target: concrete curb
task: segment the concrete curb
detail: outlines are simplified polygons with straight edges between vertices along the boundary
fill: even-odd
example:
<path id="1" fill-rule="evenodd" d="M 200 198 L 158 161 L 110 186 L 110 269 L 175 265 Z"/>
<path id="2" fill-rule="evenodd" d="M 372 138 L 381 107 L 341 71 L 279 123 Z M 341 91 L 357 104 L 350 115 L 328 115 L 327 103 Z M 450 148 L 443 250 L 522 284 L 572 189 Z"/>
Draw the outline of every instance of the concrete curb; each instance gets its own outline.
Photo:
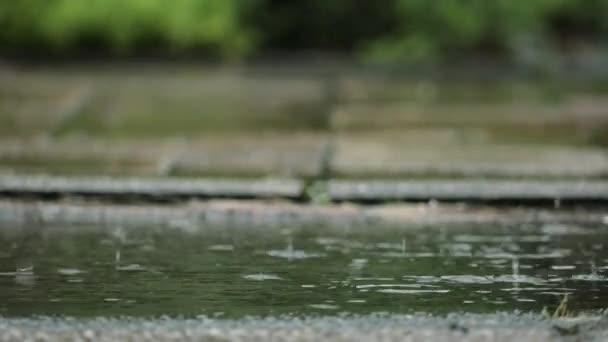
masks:
<path id="1" fill-rule="evenodd" d="M 153 178 L 66 177 L 42 176 L 0 176 L 0 195 L 7 197 L 40 196 L 38 197 L 71 195 L 130 199 L 137 196 L 139 200 L 203 199 L 225 198 L 238 199 L 277 199 L 304 200 L 305 185 L 303 181 L 296 179 L 273 179 Z M 608 181 L 560 180 L 543 181 L 523 180 L 438 180 L 406 181 L 375 180 L 367 181 L 329 180 L 324 187 L 319 188 L 323 195 L 334 201 L 371 202 L 404 201 L 426 201 L 515 202 L 546 202 L 558 205 L 562 202 L 577 203 L 608 203 Z"/>
<path id="2" fill-rule="evenodd" d="M 319 206 L 272 201 L 241 201 L 213 200 L 204 202 L 193 202 L 183 205 L 102 205 L 91 203 L 57 203 L 10 201 L 0 201 L 0 223 L 15 226 L 38 224 L 50 225 L 77 224 L 138 226 L 136 225 L 162 225 L 179 228 L 196 229 L 209 225 L 220 225 L 278 227 L 285 227 L 303 225 L 320 225 L 341 227 L 358 225 L 366 227 L 372 224 L 391 224 L 402 225 L 403 229 L 411 229 L 422 224 L 486 223 L 511 224 L 536 223 L 569 223 L 608 224 L 608 212 L 595 210 L 580 211 L 514 208 L 468 207 L 456 204 L 435 205 L 419 204 L 401 204 L 374 206 L 364 206 L 352 204 Z"/>
<path id="3" fill-rule="evenodd" d="M 129 196 L 172 197 L 187 197 L 208 198 L 212 197 L 225 198 L 297 198 L 302 194 L 303 185 L 302 181 L 291 179 L 176 179 L 166 178 L 121 178 L 99 177 L 65 177 L 43 176 L 1 176 L 0 181 L 0 193 L 7 194 L 60 195 L 90 195 Z"/>
<path id="4" fill-rule="evenodd" d="M 334 200 L 367 201 L 392 200 L 416 200 L 463 201 L 580 201 L 608 201 L 608 181 L 563 181 L 499 180 L 440 180 L 418 181 L 347 181 L 337 180 L 329 182 L 328 189 L 330 197 Z"/>

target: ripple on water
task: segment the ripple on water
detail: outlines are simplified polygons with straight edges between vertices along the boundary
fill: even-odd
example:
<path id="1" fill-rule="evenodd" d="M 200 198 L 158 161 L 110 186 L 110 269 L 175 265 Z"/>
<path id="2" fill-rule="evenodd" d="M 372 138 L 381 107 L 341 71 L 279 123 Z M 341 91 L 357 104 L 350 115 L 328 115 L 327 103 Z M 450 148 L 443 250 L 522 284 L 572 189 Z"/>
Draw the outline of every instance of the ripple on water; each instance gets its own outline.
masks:
<path id="1" fill-rule="evenodd" d="M 500 290 L 503 291 L 510 292 L 529 291 L 547 291 L 554 290 L 554 288 L 546 287 L 513 287 L 509 288 L 504 288 Z"/>
<path id="2" fill-rule="evenodd" d="M 56 272 L 62 275 L 69 276 L 78 275 L 87 272 L 78 269 L 72 268 L 59 268 Z"/>
<path id="3" fill-rule="evenodd" d="M 385 277 L 354 277 L 353 280 L 358 281 L 393 281 L 394 279 L 395 278 Z"/>
<path id="4" fill-rule="evenodd" d="M 550 235 L 585 235 L 592 234 L 594 231 L 578 226 L 574 225 L 558 224 L 546 224 L 541 227 L 543 233 Z"/>
<path id="5" fill-rule="evenodd" d="M 436 288 L 437 286 L 425 284 L 360 284 L 362 285 L 358 285 L 354 286 L 358 289 L 377 288 L 424 288 L 422 287 L 431 288 Z"/>
<path id="6" fill-rule="evenodd" d="M 315 258 L 327 256 L 323 253 L 307 252 L 303 250 L 292 250 L 288 249 L 286 250 L 271 250 L 267 252 L 267 255 L 274 257 L 289 259 L 300 259 Z"/>
<path id="7" fill-rule="evenodd" d="M 512 274 L 508 274 L 506 275 L 501 275 L 493 277 L 491 278 L 496 282 L 503 282 L 516 283 L 539 284 L 543 284 L 547 282 L 543 279 L 537 277 L 522 275 Z"/>
<path id="8" fill-rule="evenodd" d="M 477 243 L 495 243 L 518 242 L 547 242 L 551 239 L 549 235 L 506 235 L 498 236 L 476 235 L 468 235 L 464 234 L 454 236 L 453 240 L 458 242 Z"/>
<path id="9" fill-rule="evenodd" d="M 561 249 L 557 250 L 549 251 L 546 253 L 525 253 L 517 254 L 506 252 L 489 252 L 479 253 L 474 256 L 480 258 L 499 259 L 511 259 L 515 258 L 520 259 L 554 259 L 566 257 L 570 255 L 572 251 L 565 249 Z"/>
<path id="10" fill-rule="evenodd" d="M 576 266 L 574 265 L 553 265 L 552 264 L 551 269 L 556 270 L 571 270 L 576 268 Z"/>
<path id="11" fill-rule="evenodd" d="M 493 283 L 493 280 L 489 278 L 484 276 L 468 275 L 447 275 L 439 277 L 443 280 L 447 280 L 446 281 L 458 283 L 475 284 L 488 284 Z"/>
<path id="12" fill-rule="evenodd" d="M 438 293 L 442 294 L 451 292 L 447 289 L 404 289 L 386 288 L 382 288 L 384 289 L 379 289 L 375 291 L 380 293 L 395 294 L 427 294 Z"/>
<path id="13" fill-rule="evenodd" d="M 223 251 L 230 252 L 234 251 L 234 246 L 229 244 L 217 244 L 219 245 L 214 245 L 208 246 L 208 248 L 207 249 L 211 251 Z"/>
<path id="14" fill-rule="evenodd" d="M 339 308 L 339 306 L 338 305 L 326 304 L 309 304 L 308 306 L 312 308 L 326 310 L 335 310 Z"/>
<path id="15" fill-rule="evenodd" d="M 428 252 L 410 253 L 396 252 L 393 251 L 389 252 L 385 252 L 376 254 L 382 257 L 395 258 L 430 258 L 435 257 L 439 254 Z"/>
<path id="16" fill-rule="evenodd" d="M 593 273 L 589 274 L 584 274 L 574 275 L 570 278 L 573 280 L 582 281 L 608 281 L 608 277 Z"/>
<path id="17" fill-rule="evenodd" d="M 245 279 L 257 281 L 272 280 L 280 280 L 284 279 L 277 275 L 273 274 L 258 273 L 256 274 L 250 274 L 241 276 Z"/>
<path id="18" fill-rule="evenodd" d="M 320 230 L 327 236 L 318 236 L 316 230 L 307 231 L 295 229 L 288 235 L 232 236 L 231 230 L 183 233 L 168 229 L 166 238 L 134 229 L 132 236 L 155 248 L 144 251 L 138 248 L 128 248 L 127 256 L 121 263 L 120 246 L 113 238 L 107 245 L 96 245 L 95 250 L 87 250 L 88 235 L 58 234 L 26 248 L 32 255 L 13 255 L 12 240 L 0 238 L 0 250 L 11 250 L 9 257 L 0 260 L 0 310 L 7 313 L 26 311 L 35 315 L 40 307 L 54 314 L 85 312 L 102 315 L 159 314 L 177 315 L 202 312 L 208 315 L 226 311 L 226 318 L 244 313 L 255 315 L 309 314 L 370 313 L 380 309 L 392 313 L 403 313 L 420 310 L 434 314 L 461 311 L 530 310 L 538 313 L 544 305 L 552 309 L 566 292 L 576 295 L 582 309 L 594 309 L 605 303 L 608 262 L 605 245 L 608 229 L 591 236 L 579 235 L 574 237 L 545 235 L 536 224 L 522 236 L 519 229 L 482 230 L 466 227 L 461 230 L 447 232 L 444 237 L 430 232 L 422 239 L 417 236 L 418 232 L 402 231 L 373 232 L 369 237 L 365 231 Z M 32 269 L 29 277 L 15 270 L 35 263 L 37 279 Z M 31 290 L 33 283 L 38 288 L 53 288 L 52 294 Z M 26 301 L 43 301 L 46 305 L 24 305 Z M 229 283 L 233 291 L 214 291 Z M 130 305 L 129 298 L 136 298 L 142 305 Z M 164 301 L 167 290 L 176 301 Z M 85 260 L 74 259 L 76 255 L 91 255 Z M 268 293 L 273 295 L 273 305 L 268 305 Z M 101 284 L 107 284 L 103 291 L 96 291 Z M 163 277 L 153 275 L 161 269 Z M 72 249 L 82 247 L 77 254 Z M 50 304 L 59 300 L 62 304 Z"/>
<path id="19" fill-rule="evenodd" d="M 68 278 L 66 281 L 69 283 L 80 283 L 84 282 L 84 279 L 78 278 Z"/>
<path id="20" fill-rule="evenodd" d="M 364 303 L 368 302 L 364 299 L 351 299 L 346 301 L 349 303 Z"/>
<path id="21" fill-rule="evenodd" d="M 118 271 L 125 272 L 139 272 L 146 271 L 147 269 L 139 264 L 128 264 L 130 265 L 120 266 L 116 266 L 116 270 Z"/>

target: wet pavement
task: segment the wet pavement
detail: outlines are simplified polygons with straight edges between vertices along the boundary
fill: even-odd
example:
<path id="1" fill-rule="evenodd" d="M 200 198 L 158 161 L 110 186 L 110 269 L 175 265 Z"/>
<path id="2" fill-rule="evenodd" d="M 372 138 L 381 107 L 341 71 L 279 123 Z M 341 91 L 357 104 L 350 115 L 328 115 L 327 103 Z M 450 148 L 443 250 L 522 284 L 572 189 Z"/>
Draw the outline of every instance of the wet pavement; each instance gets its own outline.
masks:
<path id="1" fill-rule="evenodd" d="M 606 186 L 608 172 L 606 88 L 589 80 L 549 80 L 498 76 L 491 81 L 447 77 L 413 78 L 403 74 L 353 69 L 228 67 L 216 68 L 193 65 L 107 65 L 100 69 L 85 66 L 0 66 L 0 341 L 43 340 L 274 340 L 278 341 L 359 340 L 440 340 L 607 341 L 608 276 Z"/>
<path id="2" fill-rule="evenodd" d="M 0 232 L 0 315 L 11 317 L 29 317 L 39 315 L 97 316 L 192 317 L 203 314 L 210 317 L 237 318 L 248 316 L 370 314 L 376 313 L 411 314 L 420 313 L 442 315 L 455 312 L 490 313 L 501 311 L 518 311 L 540 313 L 544 310 L 554 310 L 567 294 L 569 311 L 573 313 L 598 312 L 608 304 L 608 255 L 605 248 L 608 232 L 605 225 L 548 223 L 536 224 L 487 224 L 464 223 L 422 224 L 404 224 L 390 226 L 350 226 L 254 227 L 245 225 L 168 227 L 42 226 L 4 227 Z"/>
<path id="3" fill-rule="evenodd" d="M 574 320 L 548 320 L 534 315 L 497 313 L 488 315 L 458 314 L 445 317 L 436 317 L 428 315 L 376 315 L 341 317 L 311 317 L 303 318 L 283 317 L 262 319 L 251 317 L 235 320 L 224 320 L 202 316 L 194 319 L 141 319 L 133 318 L 111 319 L 106 318 L 84 319 L 41 318 L 29 319 L 0 319 L 0 341 L 11 341 L 34 340 L 40 341 L 57 340 L 85 341 L 89 340 L 108 341 L 124 340 L 135 341 L 162 341 L 175 340 L 198 341 L 442 341 L 450 340 L 467 341 L 603 341 L 608 337 L 605 317 L 584 317 Z"/>

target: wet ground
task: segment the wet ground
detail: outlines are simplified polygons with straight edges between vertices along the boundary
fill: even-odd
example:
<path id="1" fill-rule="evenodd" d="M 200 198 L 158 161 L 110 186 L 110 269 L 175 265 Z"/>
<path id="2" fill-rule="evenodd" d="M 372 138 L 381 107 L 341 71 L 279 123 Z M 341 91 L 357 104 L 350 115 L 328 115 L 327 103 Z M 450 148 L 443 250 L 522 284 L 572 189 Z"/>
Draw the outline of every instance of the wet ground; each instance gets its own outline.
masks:
<path id="1" fill-rule="evenodd" d="M 335 69 L 305 66 L 220 68 L 191 65 L 18 66 L 0 65 L 0 318 L 0 341 L 45 340 L 265 340 L 288 341 L 349 340 L 507 340 L 608 340 L 606 313 L 608 306 L 608 217 L 605 210 L 608 169 L 606 91 L 603 80 L 502 75 L 429 75 L 420 78 L 397 72 L 344 67 Z"/>
<path id="2" fill-rule="evenodd" d="M 223 320 L 205 317 L 190 319 L 141 319 L 133 318 L 111 319 L 104 318 L 88 319 L 38 318 L 34 319 L 0 319 L 0 341 L 46 340 L 155 341 L 180 340 L 197 341 L 422 341 L 444 341 L 448 340 L 471 341 L 603 341 L 607 338 L 606 319 L 601 317 L 584 317 L 574 320 L 546 320 L 533 315 L 500 313 L 487 315 L 462 314 L 437 317 L 426 315 L 374 315 L 342 317 L 313 317 L 301 318 L 287 317 L 259 319 L 250 317 L 236 320 Z"/>
<path id="3" fill-rule="evenodd" d="M 379 313 L 409 314 L 420 313 L 440 315 L 457 312 L 484 313 L 521 311 L 541 314 L 544 308 L 552 312 L 568 294 L 568 311 L 573 313 L 594 312 L 608 307 L 608 257 L 605 244 L 608 239 L 608 228 L 604 225 L 574 224 L 460 224 L 450 224 L 361 227 L 352 226 L 267 228 L 246 226 L 169 228 L 155 227 L 128 228 L 96 226 L 57 226 L 3 227 L 0 233 L 0 314 L 7 317 L 30 317 L 34 315 L 102 316 L 189 317 L 204 315 L 209 317 L 236 318 L 247 316 L 368 314 Z"/>

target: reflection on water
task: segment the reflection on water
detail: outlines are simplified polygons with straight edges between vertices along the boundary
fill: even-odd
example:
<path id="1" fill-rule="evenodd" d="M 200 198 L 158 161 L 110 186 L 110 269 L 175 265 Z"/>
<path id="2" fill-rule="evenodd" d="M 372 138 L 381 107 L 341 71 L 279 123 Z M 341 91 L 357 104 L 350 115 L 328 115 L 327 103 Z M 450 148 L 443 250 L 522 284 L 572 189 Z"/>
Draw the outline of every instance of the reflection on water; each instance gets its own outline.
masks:
<path id="1" fill-rule="evenodd" d="M 126 315 L 149 316 L 169 315 L 238 317 L 244 315 L 312 314 L 392 312 L 407 313 L 489 312 L 508 310 L 541 311 L 544 306 L 553 307 L 568 293 L 572 311 L 608 308 L 608 254 L 604 247 L 608 232 L 607 228 L 580 225 L 502 226 L 460 224 L 455 226 L 397 227 L 303 227 L 279 230 L 244 227 L 202 227 L 198 230 L 155 227 L 127 228 L 113 227 L 5 227 L 0 230 L 0 316 L 15 316 L 49 314 L 84 316 L 111 316 Z"/>

